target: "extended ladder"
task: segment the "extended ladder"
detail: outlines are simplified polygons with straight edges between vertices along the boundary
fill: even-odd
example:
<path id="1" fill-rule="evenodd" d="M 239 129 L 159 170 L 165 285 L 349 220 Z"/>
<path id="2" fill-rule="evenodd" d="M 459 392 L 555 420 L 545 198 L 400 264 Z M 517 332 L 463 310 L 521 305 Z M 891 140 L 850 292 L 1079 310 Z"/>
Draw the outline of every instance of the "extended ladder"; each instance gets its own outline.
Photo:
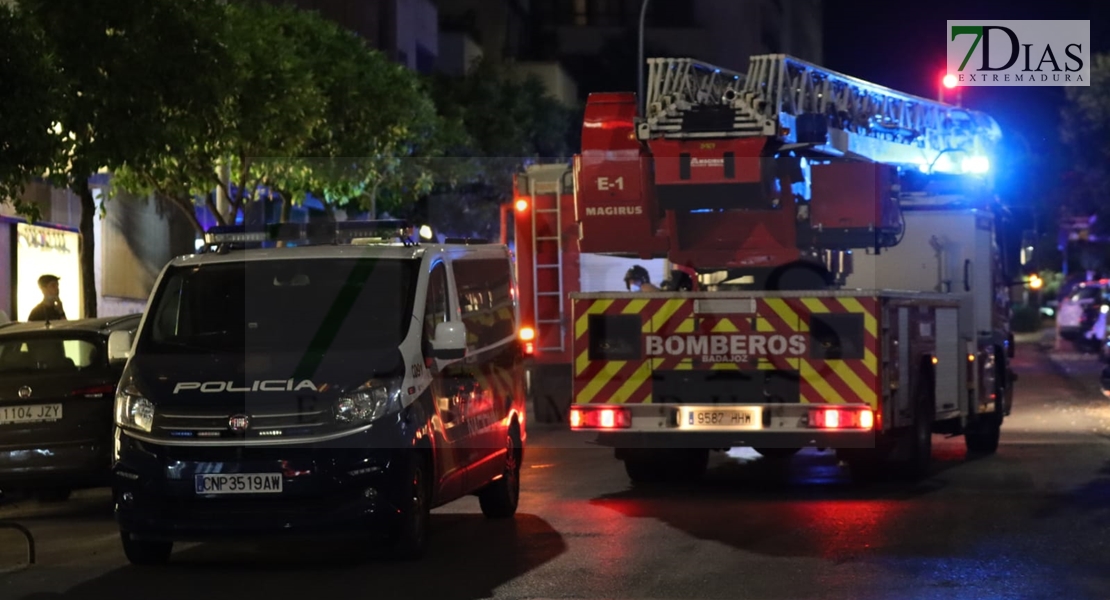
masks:
<path id="1" fill-rule="evenodd" d="M 946 153 L 963 153 L 953 160 L 987 156 L 1002 136 L 997 123 L 986 114 L 903 93 L 832 71 L 786 55 L 752 56 L 746 76 L 688 58 L 650 58 L 646 114 L 637 131 L 641 140 L 665 138 L 683 139 L 765 136 L 779 139 L 784 144 L 799 144 L 799 117 L 806 116 L 810 125 L 815 119 L 827 123 L 827 141 L 813 148 L 831 155 L 847 155 L 890 164 L 914 165 L 931 170 Z M 693 115 L 709 110 L 719 113 L 713 123 L 725 125 L 708 131 Z"/>
<path id="2" fill-rule="evenodd" d="M 548 329 L 554 328 L 558 329 L 557 345 L 541 345 L 536 348 L 540 352 L 564 352 L 566 348 L 566 312 L 564 286 L 564 265 L 562 196 L 565 192 L 564 179 L 569 173 L 564 165 L 546 165 L 529 168 L 528 190 L 530 197 L 533 248 L 532 275 L 533 308 L 535 312 L 537 340 L 541 344 L 550 337 L 546 333 Z M 553 315 L 541 308 L 546 304 L 540 301 L 545 298 L 558 299 L 558 313 Z M 556 243 L 556 252 L 553 258 L 550 252 L 540 251 L 543 242 Z M 545 285 L 552 277 L 542 277 L 540 272 L 554 270 L 555 286 Z M 551 215 L 541 221 L 542 215 Z M 541 200 L 551 198 L 550 203 Z"/>

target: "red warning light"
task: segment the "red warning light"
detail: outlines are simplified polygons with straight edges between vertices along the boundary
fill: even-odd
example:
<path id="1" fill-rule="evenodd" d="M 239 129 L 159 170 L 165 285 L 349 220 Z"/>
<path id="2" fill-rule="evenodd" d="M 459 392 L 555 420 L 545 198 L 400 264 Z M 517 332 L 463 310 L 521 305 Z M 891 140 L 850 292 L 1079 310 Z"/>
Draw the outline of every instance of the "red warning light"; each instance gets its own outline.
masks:
<path id="1" fill-rule="evenodd" d="M 958 80 L 956 76 L 952 74 L 946 74 L 943 78 L 943 85 L 947 88 L 951 89 L 957 87 L 958 83 Z"/>

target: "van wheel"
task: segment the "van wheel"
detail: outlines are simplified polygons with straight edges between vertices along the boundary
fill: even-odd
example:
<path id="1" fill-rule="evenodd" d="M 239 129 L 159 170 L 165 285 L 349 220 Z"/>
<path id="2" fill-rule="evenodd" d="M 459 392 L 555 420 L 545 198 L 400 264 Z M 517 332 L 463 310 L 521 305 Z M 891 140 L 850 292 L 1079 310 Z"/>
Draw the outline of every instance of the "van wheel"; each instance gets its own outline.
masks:
<path id="1" fill-rule="evenodd" d="M 409 488 L 405 496 L 405 506 L 402 506 L 398 524 L 392 540 L 393 557 L 402 560 L 419 560 L 425 552 L 428 544 L 428 531 L 430 519 L 430 508 L 431 502 L 428 472 L 428 463 L 419 452 L 410 463 L 407 479 Z"/>
<path id="2" fill-rule="evenodd" d="M 139 566 L 159 566 L 168 563 L 172 552 L 173 542 L 141 540 L 132 539 L 129 532 L 121 531 L 121 539 L 125 556 L 131 564 Z"/>
<path id="3" fill-rule="evenodd" d="M 513 517 L 517 510 L 519 502 L 522 449 L 515 429 L 506 436 L 506 455 L 504 468 L 501 477 L 484 488 L 478 495 L 481 509 L 485 517 L 501 519 Z"/>

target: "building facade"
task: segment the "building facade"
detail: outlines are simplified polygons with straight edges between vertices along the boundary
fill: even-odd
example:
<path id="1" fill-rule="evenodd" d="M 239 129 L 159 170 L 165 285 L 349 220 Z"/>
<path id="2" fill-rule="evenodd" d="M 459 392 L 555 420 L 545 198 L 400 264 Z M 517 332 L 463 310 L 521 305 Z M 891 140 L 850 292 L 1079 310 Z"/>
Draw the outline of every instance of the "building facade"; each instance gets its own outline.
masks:
<path id="1" fill-rule="evenodd" d="M 394 60 L 417 72 L 430 73 L 435 69 L 438 53 L 438 24 L 439 18 L 435 4 L 430 0 L 266 0 L 273 4 L 290 4 L 304 10 L 315 12 L 362 37 L 371 46 L 381 51 Z"/>

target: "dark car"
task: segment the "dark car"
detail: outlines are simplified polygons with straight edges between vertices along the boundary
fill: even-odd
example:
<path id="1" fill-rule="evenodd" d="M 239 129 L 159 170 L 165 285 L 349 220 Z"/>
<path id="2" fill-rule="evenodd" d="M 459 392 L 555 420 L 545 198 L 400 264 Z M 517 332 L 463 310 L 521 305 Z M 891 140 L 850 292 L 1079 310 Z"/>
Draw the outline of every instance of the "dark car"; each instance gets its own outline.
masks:
<path id="1" fill-rule="evenodd" d="M 12 323 L 0 327 L 0 490 L 31 492 L 47 500 L 65 500 L 74 489 L 109 485 L 112 454 L 113 401 L 124 363 L 110 364 L 108 358 L 108 339 L 112 331 L 136 329 L 140 321 L 139 314 L 122 317 L 46 322 Z"/>

